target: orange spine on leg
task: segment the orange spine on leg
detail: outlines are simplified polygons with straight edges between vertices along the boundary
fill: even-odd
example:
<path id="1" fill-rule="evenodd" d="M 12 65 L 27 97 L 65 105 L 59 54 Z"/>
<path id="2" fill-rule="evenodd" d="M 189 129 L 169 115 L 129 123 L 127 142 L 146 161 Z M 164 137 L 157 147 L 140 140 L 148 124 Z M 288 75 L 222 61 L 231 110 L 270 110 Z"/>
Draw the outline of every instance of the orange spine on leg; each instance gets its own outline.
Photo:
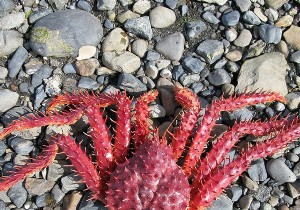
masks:
<path id="1" fill-rule="evenodd" d="M 142 143 L 147 139 L 149 132 L 149 124 L 148 119 L 149 121 L 149 116 L 148 103 L 154 101 L 158 94 L 158 92 L 156 91 L 151 91 L 144 94 L 138 98 L 135 107 L 136 112 L 135 115 L 136 120 L 135 125 L 135 134 L 134 138 L 136 147 Z"/>
<path id="2" fill-rule="evenodd" d="M 53 138 L 54 142 L 55 140 L 59 146 L 62 150 L 68 157 L 74 167 L 82 179 L 82 182 L 84 182 L 89 190 L 93 193 L 91 198 L 94 199 L 100 200 L 102 199 L 104 195 L 103 190 L 103 184 L 101 178 L 100 178 L 96 168 L 93 164 L 92 161 L 85 153 L 75 141 L 69 136 L 63 136 L 58 136 Z"/>
<path id="3" fill-rule="evenodd" d="M 191 146 L 189 150 L 190 151 L 187 155 L 184 162 L 183 169 L 186 175 L 190 175 L 192 171 L 195 167 L 200 158 L 201 153 L 202 153 L 207 141 L 210 136 L 210 132 L 215 124 L 216 120 L 218 117 L 221 111 L 231 111 L 242 108 L 249 105 L 253 105 L 261 103 L 265 103 L 272 102 L 276 100 L 281 102 L 285 102 L 285 98 L 277 93 L 251 93 L 245 94 L 237 97 L 233 97 L 226 99 L 222 99 L 216 102 L 214 102 L 208 107 L 200 125 L 197 130 Z"/>
<path id="4" fill-rule="evenodd" d="M 248 168 L 252 160 L 272 155 L 281 149 L 286 148 L 287 144 L 300 137 L 300 132 L 299 119 L 297 118 L 288 126 L 281 131 L 276 134 L 276 136 L 262 143 L 258 143 L 254 146 L 245 151 L 233 161 L 218 171 L 211 175 L 209 179 L 200 186 L 198 187 L 198 191 L 196 195 L 191 198 L 190 207 L 194 208 L 198 206 L 209 206 L 214 199 L 233 181 L 244 171 Z"/>
<path id="5" fill-rule="evenodd" d="M 100 110 L 100 108 L 93 106 L 89 106 L 91 107 L 87 107 L 86 112 L 90 125 L 90 133 L 89 133 L 93 141 L 94 145 L 95 153 L 97 161 L 98 166 L 100 171 L 101 177 L 105 177 L 108 175 L 107 172 L 111 171 L 112 168 L 114 163 L 113 160 L 112 150 L 111 139 L 108 129 L 103 118 L 103 114 Z"/>
<path id="6" fill-rule="evenodd" d="M 57 153 L 57 149 L 58 149 L 56 144 L 49 144 L 51 145 L 45 147 L 42 154 L 38 155 L 35 159 L 32 160 L 32 162 L 28 162 L 25 166 L 21 166 L 17 171 L 12 173 L 10 176 L 3 178 L 0 179 L 0 191 L 5 191 L 7 190 L 18 182 L 22 180 L 28 176 L 29 175 L 41 170 L 46 167 L 50 165 L 53 161 Z"/>
<path id="7" fill-rule="evenodd" d="M 198 119 L 199 114 L 200 110 L 200 104 L 198 98 L 193 92 L 188 89 L 184 88 L 180 88 L 179 86 L 175 86 L 175 98 L 176 100 L 183 108 L 187 110 L 183 115 L 182 117 L 181 124 L 176 129 L 173 135 L 172 142 L 173 154 L 175 159 L 178 159 L 182 153 L 186 144 L 188 138 L 190 137 L 192 130 L 195 126 Z"/>

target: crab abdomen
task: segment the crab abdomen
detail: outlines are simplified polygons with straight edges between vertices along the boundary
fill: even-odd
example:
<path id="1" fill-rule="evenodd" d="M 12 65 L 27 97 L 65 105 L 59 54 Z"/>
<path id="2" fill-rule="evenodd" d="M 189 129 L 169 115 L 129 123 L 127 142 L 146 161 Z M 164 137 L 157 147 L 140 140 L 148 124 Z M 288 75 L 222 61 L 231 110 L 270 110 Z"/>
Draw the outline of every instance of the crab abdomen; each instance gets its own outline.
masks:
<path id="1" fill-rule="evenodd" d="M 182 210 L 188 207 L 190 196 L 190 186 L 186 177 L 179 166 L 178 167 L 172 156 L 172 150 L 167 146 L 161 145 L 156 142 L 147 142 L 140 146 L 134 156 L 124 163 L 118 165 L 115 170 L 111 175 L 106 198 L 108 209 L 170 209 L 174 210 L 178 209 Z"/>

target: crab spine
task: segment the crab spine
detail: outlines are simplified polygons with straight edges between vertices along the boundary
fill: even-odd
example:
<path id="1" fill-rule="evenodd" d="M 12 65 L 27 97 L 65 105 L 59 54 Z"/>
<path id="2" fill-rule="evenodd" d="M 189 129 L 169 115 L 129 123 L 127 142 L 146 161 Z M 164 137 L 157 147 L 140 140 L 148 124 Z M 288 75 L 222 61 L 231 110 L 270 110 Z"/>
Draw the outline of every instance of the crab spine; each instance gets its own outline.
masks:
<path id="1" fill-rule="evenodd" d="M 252 160 L 272 155 L 279 150 L 285 148 L 287 144 L 299 137 L 300 133 L 299 119 L 297 118 L 293 120 L 290 126 L 281 131 L 276 134 L 276 136 L 270 139 L 265 142 L 259 143 L 245 151 L 233 161 L 218 171 L 211 175 L 211 176 L 204 184 L 200 186 L 198 191 L 196 195 L 192 197 L 190 203 L 191 209 L 195 209 L 199 206 L 209 206 L 214 199 L 233 181 L 244 171 L 248 168 Z"/>
<path id="2" fill-rule="evenodd" d="M 35 159 L 32 159 L 32 162 L 28 162 L 25 166 L 18 167 L 18 170 L 11 175 L 7 177 L 3 178 L 1 178 L 0 191 L 4 191 L 8 189 L 14 185 L 21 180 L 25 178 L 29 175 L 41 170 L 46 167 L 50 165 L 53 161 L 57 153 L 58 148 L 56 144 L 50 144 L 44 148 L 44 152 L 36 157 Z"/>
<path id="3" fill-rule="evenodd" d="M 210 137 L 210 132 L 215 124 L 217 118 L 218 118 L 220 111 L 231 111 L 242 108 L 248 105 L 253 105 L 261 103 L 265 103 L 272 102 L 276 100 L 281 102 L 285 102 L 285 98 L 277 93 L 250 93 L 252 94 L 247 94 L 237 97 L 233 97 L 226 99 L 221 99 L 216 102 L 216 101 L 209 105 L 203 118 L 201 124 L 198 128 L 194 137 L 188 153 L 184 161 L 183 170 L 185 174 L 190 175 L 198 162 L 205 146 L 209 137 Z"/>

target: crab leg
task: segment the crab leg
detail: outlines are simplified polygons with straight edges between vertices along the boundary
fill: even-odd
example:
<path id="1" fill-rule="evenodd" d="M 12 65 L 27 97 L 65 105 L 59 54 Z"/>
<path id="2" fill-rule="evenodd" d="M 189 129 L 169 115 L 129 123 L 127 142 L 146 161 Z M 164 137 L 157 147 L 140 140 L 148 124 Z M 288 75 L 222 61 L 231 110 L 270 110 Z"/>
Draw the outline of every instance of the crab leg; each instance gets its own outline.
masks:
<path id="1" fill-rule="evenodd" d="M 277 93 L 252 93 L 248 94 L 242 95 L 238 97 L 233 97 L 226 99 L 221 99 L 218 101 L 216 101 L 209 105 L 203 118 L 201 124 L 198 128 L 195 136 L 189 150 L 190 151 L 187 155 L 184 162 L 183 169 L 186 175 L 190 175 L 192 171 L 195 167 L 200 158 L 200 156 L 206 144 L 208 139 L 210 136 L 210 132 L 215 124 L 217 118 L 218 118 L 220 111 L 231 111 L 242 108 L 246 106 L 253 105 L 261 103 L 265 103 L 272 102 L 276 100 L 281 102 L 285 102 L 285 98 Z"/>
<path id="2" fill-rule="evenodd" d="M 199 115 L 200 109 L 200 104 L 198 99 L 196 95 L 191 91 L 185 88 L 182 88 L 178 86 L 175 86 L 175 98 L 178 103 L 186 110 L 182 117 L 181 124 L 176 129 L 172 137 L 172 141 L 171 146 L 172 144 L 174 158 L 177 159 L 180 157 L 183 151 L 186 144 L 188 138 L 190 137 L 192 130 L 195 126 Z"/>
<path id="3" fill-rule="evenodd" d="M 46 167 L 50 165 L 53 161 L 57 153 L 58 148 L 56 144 L 50 144 L 44 148 L 43 153 L 39 155 L 34 159 L 32 159 L 32 162 L 28 162 L 25 166 L 20 166 L 18 171 L 13 172 L 13 174 L 7 177 L 4 177 L 0 179 L 0 191 L 5 191 L 7 190 L 18 182 L 22 180 L 28 176 L 29 175 L 41 170 Z"/>
<path id="4" fill-rule="evenodd" d="M 192 189 L 192 195 L 196 192 L 198 187 L 201 186 L 201 183 L 204 183 L 217 168 L 224 159 L 225 156 L 235 144 L 238 140 L 246 134 L 251 134 L 255 136 L 263 136 L 280 129 L 284 128 L 285 126 L 289 126 L 291 122 L 285 118 L 280 120 L 271 119 L 270 121 L 264 122 L 244 122 L 236 124 L 222 135 L 218 140 L 218 141 L 212 148 L 203 160 L 201 160 L 200 165 L 197 170 L 196 174 L 191 185 Z"/>
<path id="5" fill-rule="evenodd" d="M 96 168 L 92 162 L 92 161 L 85 153 L 81 148 L 68 134 L 68 136 L 62 135 L 58 135 L 60 136 L 53 137 L 53 141 L 55 141 L 62 150 L 68 157 L 74 167 L 82 179 L 82 182 L 84 182 L 89 190 L 93 193 L 91 198 L 93 199 L 97 199 L 101 200 L 103 195 L 104 195 L 103 190 L 103 184 L 101 179 L 98 173 Z"/>
<path id="6" fill-rule="evenodd" d="M 135 107 L 136 112 L 135 115 L 136 121 L 134 126 L 135 128 L 135 134 L 134 139 L 136 148 L 140 144 L 145 142 L 148 136 L 149 132 L 149 124 L 148 119 L 149 121 L 149 116 L 148 103 L 154 101 L 158 94 L 158 92 L 156 91 L 151 91 L 144 94 L 138 98 Z"/>
<path id="7" fill-rule="evenodd" d="M 262 143 L 258 143 L 254 146 L 245 151 L 233 161 L 212 175 L 198 190 L 197 194 L 192 198 L 190 203 L 191 209 L 196 209 L 200 206 L 204 207 L 209 206 L 214 199 L 233 181 L 244 171 L 248 168 L 252 160 L 272 155 L 277 151 L 286 147 L 286 145 L 296 139 L 300 136 L 300 128 L 299 124 L 300 122 L 298 118 L 293 120 L 290 126 L 289 126 L 280 132 L 278 132 L 276 136 Z"/>
<path id="8" fill-rule="evenodd" d="M 33 114 L 25 116 L 19 119 L 12 122 L 8 127 L 4 128 L 2 132 L 0 132 L 0 139 L 4 138 L 7 135 L 13 132 L 14 131 L 20 131 L 36 127 L 52 125 L 69 125 L 75 123 L 82 115 L 82 111 L 78 109 L 75 109 L 75 110 L 64 112 L 61 114 L 52 114 L 39 116 Z"/>

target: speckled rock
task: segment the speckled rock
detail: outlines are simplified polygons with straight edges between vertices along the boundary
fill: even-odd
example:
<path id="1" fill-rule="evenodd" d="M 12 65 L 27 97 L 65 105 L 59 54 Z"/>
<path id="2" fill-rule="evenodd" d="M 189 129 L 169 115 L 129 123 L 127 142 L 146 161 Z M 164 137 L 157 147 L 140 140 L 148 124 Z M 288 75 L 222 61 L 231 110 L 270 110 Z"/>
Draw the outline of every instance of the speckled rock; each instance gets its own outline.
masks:
<path id="1" fill-rule="evenodd" d="M 31 49 L 42 56 L 47 56 L 64 57 L 71 56 L 76 57 L 78 53 L 79 48 L 86 45 L 90 45 L 94 46 L 98 45 L 103 35 L 103 30 L 100 21 L 95 17 L 89 13 L 82 10 L 65 10 L 52 13 L 38 20 L 31 31 L 30 40 Z"/>

